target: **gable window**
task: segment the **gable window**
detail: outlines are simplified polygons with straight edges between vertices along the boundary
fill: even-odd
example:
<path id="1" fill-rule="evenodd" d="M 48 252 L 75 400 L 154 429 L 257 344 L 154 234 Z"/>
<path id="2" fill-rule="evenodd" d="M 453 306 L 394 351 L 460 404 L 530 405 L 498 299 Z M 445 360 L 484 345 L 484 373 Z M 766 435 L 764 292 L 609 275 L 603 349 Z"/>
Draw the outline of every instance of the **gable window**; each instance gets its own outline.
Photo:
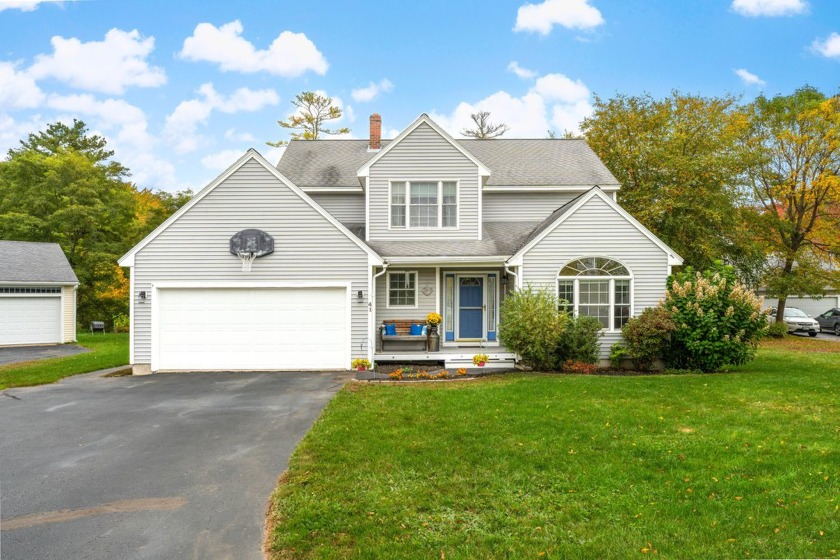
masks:
<path id="1" fill-rule="evenodd" d="M 458 223 L 458 189 L 456 181 L 391 181 L 390 186 L 390 228 L 422 229 L 456 228 Z"/>
<path id="2" fill-rule="evenodd" d="M 618 330 L 626 324 L 631 315 L 631 275 L 627 268 L 617 261 L 603 257 L 587 257 L 570 262 L 560 271 L 558 279 L 558 294 L 561 309 L 577 316 L 590 316 L 599 320 L 604 328 L 610 330 Z"/>
<path id="3" fill-rule="evenodd" d="M 408 307 L 417 308 L 417 272 L 413 271 L 407 272 L 388 272 L 388 307 Z"/>

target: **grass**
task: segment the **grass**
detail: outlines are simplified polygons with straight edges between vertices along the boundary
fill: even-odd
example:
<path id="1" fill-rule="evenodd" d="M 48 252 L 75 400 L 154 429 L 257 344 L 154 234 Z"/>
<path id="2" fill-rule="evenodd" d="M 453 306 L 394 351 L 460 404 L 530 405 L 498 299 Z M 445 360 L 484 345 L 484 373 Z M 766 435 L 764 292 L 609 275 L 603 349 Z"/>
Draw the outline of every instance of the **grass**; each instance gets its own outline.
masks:
<path id="1" fill-rule="evenodd" d="M 78 344 L 92 351 L 61 358 L 55 358 L 0 366 L 0 390 L 8 388 L 48 384 L 68 376 L 129 364 L 129 341 L 128 334 L 100 334 L 78 333 Z"/>
<path id="2" fill-rule="evenodd" d="M 272 558 L 620 558 L 654 556 L 667 558 L 838 557 L 840 545 L 840 344 L 791 337 L 765 345 L 754 362 L 725 374 L 705 375 L 620 377 L 517 374 L 470 382 L 402 385 L 349 385 L 333 400 L 294 453 L 290 467 L 272 496 L 267 546 Z"/>

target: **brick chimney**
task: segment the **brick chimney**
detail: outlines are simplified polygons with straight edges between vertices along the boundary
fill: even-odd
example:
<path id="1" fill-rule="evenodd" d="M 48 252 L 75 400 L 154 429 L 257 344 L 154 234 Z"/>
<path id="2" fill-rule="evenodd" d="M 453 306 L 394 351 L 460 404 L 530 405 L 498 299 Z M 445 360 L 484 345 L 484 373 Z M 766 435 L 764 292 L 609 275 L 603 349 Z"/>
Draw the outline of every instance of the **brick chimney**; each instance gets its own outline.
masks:
<path id="1" fill-rule="evenodd" d="M 378 151 L 381 147 L 381 116 L 375 113 L 370 116 L 370 128 L 369 151 Z"/>

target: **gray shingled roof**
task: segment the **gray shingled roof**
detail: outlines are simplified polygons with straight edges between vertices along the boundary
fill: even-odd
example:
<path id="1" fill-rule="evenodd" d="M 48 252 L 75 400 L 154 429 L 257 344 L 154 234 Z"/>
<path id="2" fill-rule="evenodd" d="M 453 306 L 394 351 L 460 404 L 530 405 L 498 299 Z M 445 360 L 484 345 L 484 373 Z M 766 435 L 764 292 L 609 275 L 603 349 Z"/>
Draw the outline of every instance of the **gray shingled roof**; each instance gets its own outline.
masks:
<path id="1" fill-rule="evenodd" d="M 618 182 L 583 139 L 504 139 L 482 140 L 455 140 L 491 170 L 486 186 L 500 186 L 617 185 Z M 357 188 L 361 185 L 355 172 L 376 154 L 368 151 L 368 140 L 326 140 L 308 141 L 292 140 L 277 163 L 277 169 L 297 185 L 305 189 L 314 187 Z M 383 140 L 383 148 L 391 141 Z"/>
<path id="2" fill-rule="evenodd" d="M 55 283 L 76 284 L 78 280 L 58 243 L 19 242 L 15 241 L 0 241 L 0 282 L 41 283 Z"/>
<path id="3" fill-rule="evenodd" d="M 529 235 L 542 222 L 485 222 L 483 226 L 483 240 L 429 240 L 407 241 L 365 241 L 371 248 L 384 258 L 402 257 L 479 256 L 511 256 Z M 363 239 L 365 234 L 363 224 L 345 224 L 351 232 Z"/>

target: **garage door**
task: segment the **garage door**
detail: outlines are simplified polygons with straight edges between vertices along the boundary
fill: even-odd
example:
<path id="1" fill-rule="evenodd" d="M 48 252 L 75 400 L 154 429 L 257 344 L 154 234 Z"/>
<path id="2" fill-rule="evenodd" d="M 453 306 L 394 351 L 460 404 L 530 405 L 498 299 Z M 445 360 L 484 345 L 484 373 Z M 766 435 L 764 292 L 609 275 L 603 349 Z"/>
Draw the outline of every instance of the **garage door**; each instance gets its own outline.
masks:
<path id="1" fill-rule="evenodd" d="M 347 297 L 345 288 L 285 288 L 281 289 L 203 288 L 165 288 L 157 291 L 157 336 L 153 343 L 157 349 L 157 370 L 283 370 L 306 369 L 346 369 L 349 365 L 349 343 Z"/>
<path id="2" fill-rule="evenodd" d="M 31 344 L 52 344 L 61 342 L 61 297 L 0 297 L 0 345 Z"/>

